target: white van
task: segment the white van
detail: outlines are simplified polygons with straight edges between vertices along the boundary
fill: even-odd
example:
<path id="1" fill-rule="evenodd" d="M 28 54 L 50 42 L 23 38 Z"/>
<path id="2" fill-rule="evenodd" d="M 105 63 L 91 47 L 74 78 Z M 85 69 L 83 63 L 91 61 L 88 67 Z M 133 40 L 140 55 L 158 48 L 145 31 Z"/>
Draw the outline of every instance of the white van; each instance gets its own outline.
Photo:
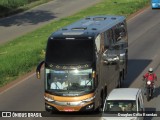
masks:
<path id="1" fill-rule="evenodd" d="M 106 99 L 104 105 L 103 109 L 102 120 L 143 120 L 144 104 L 143 95 L 141 89 L 135 88 L 118 88 L 111 91 L 111 92 Z"/>

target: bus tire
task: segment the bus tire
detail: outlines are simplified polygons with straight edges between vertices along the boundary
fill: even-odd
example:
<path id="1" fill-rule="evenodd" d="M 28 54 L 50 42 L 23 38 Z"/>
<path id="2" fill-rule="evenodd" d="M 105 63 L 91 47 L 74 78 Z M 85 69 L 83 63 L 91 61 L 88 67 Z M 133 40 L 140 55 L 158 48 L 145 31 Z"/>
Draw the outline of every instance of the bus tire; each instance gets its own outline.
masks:
<path id="1" fill-rule="evenodd" d="M 104 103 L 104 98 L 105 100 L 104 94 L 105 94 L 102 90 L 101 95 L 100 99 L 101 97 L 100 102 L 101 102 L 97 110 L 99 113 L 102 112 Z"/>
<path id="2" fill-rule="evenodd" d="M 103 108 L 102 108 L 102 103 L 101 104 L 101 105 L 98 106 L 98 108 L 96 108 L 95 112 L 100 113 L 102 112 Z M 100 101 L 103 102 L 102 101 L 102 97 Z"/>
<path id="3" fill-rule="evenodd" d="M 102 111 L 102 109 L 100 105 L 95 111 L 97 113 L 101 113 Z"/>
<path id="4" fill-rule="evenodd" d="M 118 83 L 118 88 L 121 88 L 122 86 L 122 75 L 120 75 Z"/>
<path id="5" fill-rule="evenodd" d="M 125 70 L 123 68 L 122 79 L 124 80 L 126 75 L 125 72 Z"/>
<path id="6" fill-rule="evenodd" d="M 104 94 L 106 95 L 104 95 L 106 99 L 107 95 L 107 86 L 105 86 L 105 93 Z M 105 100 L 105 99 L 104 98 L 104 100 Z"/>

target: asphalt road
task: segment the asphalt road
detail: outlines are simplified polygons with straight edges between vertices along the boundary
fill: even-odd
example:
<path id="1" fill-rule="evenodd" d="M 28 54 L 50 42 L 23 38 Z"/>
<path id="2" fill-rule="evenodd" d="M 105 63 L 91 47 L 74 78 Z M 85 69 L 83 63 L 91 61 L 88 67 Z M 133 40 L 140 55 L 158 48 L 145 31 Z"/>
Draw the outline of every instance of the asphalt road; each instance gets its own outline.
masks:
<path id="1" fill-rule="evenodd" d="M 0 44 L 1 44 L 23 35 L 36 29 L 54 20 L 56 20 L 73 14 L 77 12 L 82 9 L 86 8 L 101 1 L 102 0 L 54 0 L 50 2 L 36 7 L 32 9 L 22 13 L 5 18 L 1 19 L 0 20 Z"/>
<path id="2" fill-rule="evenodd" d="M 160 70 L 160 46 L 159 48 L 160 42 L 159 38 L 160 32 L 160 12 L 157 10 L 151 10 L 151 8 L 147 8 L 144 12 L 139 14 L 135 17 L 129 20 L 128 23 L 129 45 L 129 61 L 128 74 L 125 82 L 124 87 L 136 87 L 141 88 L 143 84 L 142 79 L 142 75 L 147 71 L 149 67 L 153 67 L 158 76 L 157 87 L 155 96 L 151 101 L 147 102 L 145 97 L 145 104 L 146 110 L 155 111 L 160 111 L 160 74 L 159 76 Z M 0 111 L 22 111 L 43 111 L 44 109 L 43 88 L 43 78 L 40 80 L 35 79 L 35 74 L 30 76 L 18 84 L 1 93 L 0 94 Z M 101 118 L 95 117 L 53 117 L 55 118 L 49 117 L 51 118 L 24 118 L 27 119 L 38 119 L 42 120 L 44 119 L 49 120 L 53 119 L 60 120 L 80 120 L 84 119 L 91 120 L 97 120 Z M 156 118 L 148 117 L 144 120 L 159 120 L 160 118 L 154 117 Z"/>

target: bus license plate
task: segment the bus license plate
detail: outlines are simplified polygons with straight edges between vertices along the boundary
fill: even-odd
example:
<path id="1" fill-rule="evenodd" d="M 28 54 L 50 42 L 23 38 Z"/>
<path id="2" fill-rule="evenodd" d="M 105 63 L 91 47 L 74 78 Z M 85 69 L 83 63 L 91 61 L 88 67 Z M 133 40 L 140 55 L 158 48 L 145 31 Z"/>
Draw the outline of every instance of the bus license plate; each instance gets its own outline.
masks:
<path id="1" fill-rule="evenodd" d="M 75 110 L 72 108 L 64 108 L 64 111 L 69 112 L 71 112 Z"/>

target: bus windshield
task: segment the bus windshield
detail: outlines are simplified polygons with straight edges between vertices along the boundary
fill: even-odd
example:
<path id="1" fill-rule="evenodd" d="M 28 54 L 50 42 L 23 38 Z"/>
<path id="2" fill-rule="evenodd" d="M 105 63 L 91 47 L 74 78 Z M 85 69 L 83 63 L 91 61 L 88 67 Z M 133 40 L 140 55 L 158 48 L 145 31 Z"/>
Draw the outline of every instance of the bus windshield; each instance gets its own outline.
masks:
<path id="1" fill-rule="evenodd" d="M 47 90 L 53 93 L 65 96 L 73 96 L 82 94 L 87 93 L 93 90 L 94 88 L 94 83 L 92 78 L 91 77 L 92 69 L 78 70 L 77 69 L 73 70 L 58 70 L 46 69 L 46 90 Z"/>

